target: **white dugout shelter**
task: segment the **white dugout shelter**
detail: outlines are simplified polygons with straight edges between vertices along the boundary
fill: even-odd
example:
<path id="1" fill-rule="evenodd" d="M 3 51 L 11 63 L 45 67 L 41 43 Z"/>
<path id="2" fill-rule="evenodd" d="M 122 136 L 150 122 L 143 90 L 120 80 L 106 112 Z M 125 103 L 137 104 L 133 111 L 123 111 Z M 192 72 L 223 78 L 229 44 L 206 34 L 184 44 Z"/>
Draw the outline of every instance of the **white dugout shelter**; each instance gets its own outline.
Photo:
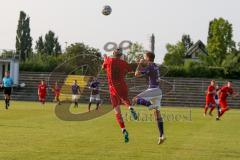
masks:
<path id="1" fill-rule="evenodd" d="M 2 81 L 3 78 L 6 71 L 9 71 L 10 73 L 10 77 L 12 77 L 14 83 L 14 87 L 15 86 L 19 85 L 19 60 L 15 58 L 0 58 L 0 80 Z"/>

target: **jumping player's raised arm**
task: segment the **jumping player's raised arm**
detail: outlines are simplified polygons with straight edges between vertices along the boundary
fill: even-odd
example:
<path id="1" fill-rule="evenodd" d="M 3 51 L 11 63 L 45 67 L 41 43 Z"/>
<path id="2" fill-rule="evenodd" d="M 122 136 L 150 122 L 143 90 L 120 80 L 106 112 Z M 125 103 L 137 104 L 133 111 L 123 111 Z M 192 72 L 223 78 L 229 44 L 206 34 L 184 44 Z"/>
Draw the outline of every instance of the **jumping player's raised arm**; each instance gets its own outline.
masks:
<path id="1" fill-rule="evenodd" d="M 127 73 L 131 73 L 132 71 L 132 69 L 129 64 L 125 61 L 124 60 L 125 64 L 124 68 L 126 72 Z"/>
<path id="2" fill-rule="evenodd" d="M 106 54 L 103 55 L 104 61 L 102 65 L 102 70 L 105 70 L 107 67 L 107 58 L 108 58 Z"/>
<path id="3" fill-rule="evenodd" d="M 136 77 L 140 77 L 142 74 L 142 68 L 143 70 L 142 64 L 145 62 L 144 59 L 141 59 L 136 69 L 135 74 Z"/>
<path id="4" fill-rule="evenodd" d="M 91 89 L 92 89 L 92 81 L 88 83 L 88 88 Z"/>

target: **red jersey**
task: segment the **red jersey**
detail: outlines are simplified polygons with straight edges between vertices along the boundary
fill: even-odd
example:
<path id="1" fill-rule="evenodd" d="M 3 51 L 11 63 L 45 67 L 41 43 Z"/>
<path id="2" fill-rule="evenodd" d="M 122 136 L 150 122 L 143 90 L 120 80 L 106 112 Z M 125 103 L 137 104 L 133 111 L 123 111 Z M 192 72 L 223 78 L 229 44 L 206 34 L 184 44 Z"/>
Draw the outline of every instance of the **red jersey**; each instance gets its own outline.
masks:
<path id="1" fill-rule="evenodd" d="M 54 89 L 54 94 L 56 95 L 60 95 L 60 90 L 61 90 L 59 86 L 55 86 Z"/>
<path id="2" fill-rule="evenodd" d="M 103 67 L 107 73 L 108 81 L 109 86 L 126 86 L 125 79 L 126 74 L 132 70 L 128 64 L 127 62 L 117 58 L 108 58 L 110 57 L 106 58 L 103 64 Z"/>
<path id="3" fill-rule="evenodd" d="M 47 88 L 46 84 L 41 85 L 43 84 L 39 84 L 38 86 L 38 90 L 40 94 L 46 94 L 46 88 Z"/>
<path id="4" fill-rule="evenodd" d="M 220 91 L 220 96 L 219 97 L 221 101 L 225 101 L 227 98 L 229 94 L 233 94 L 234 90 L 233 92 L 233 89 L 228 87 L 229 86 L 225 86 L 221 88 Z"/>
<path id="5" fill-rule="evenodd" d="M 211 85 L 210 86 L 209 84 L 208 88 L 207 92 L 208 91 L 207 95 L 207 99 L 211 99 L 214 98 L 214 93 L 210 93 L 208 92 L 213 92 L 215 89 L 215 87 Z"/>

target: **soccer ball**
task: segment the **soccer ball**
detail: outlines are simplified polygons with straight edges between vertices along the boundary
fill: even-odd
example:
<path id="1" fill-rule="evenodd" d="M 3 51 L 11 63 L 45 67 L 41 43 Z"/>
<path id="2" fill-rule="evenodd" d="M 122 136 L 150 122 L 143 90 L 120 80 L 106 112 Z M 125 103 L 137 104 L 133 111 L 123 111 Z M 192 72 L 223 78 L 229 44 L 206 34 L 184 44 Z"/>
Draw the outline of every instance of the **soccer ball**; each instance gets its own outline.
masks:
<path id="1" fill-rule="evenodd" d="M 103 8 L 102 13 L 103 15 L 107 16 L 111 14 L 112 10 L 112 9 L 109 5 L 105 5 Z"/>
<path id="2" fill-rule="evenodd" d="M 25 83 L 21 83 L 20 86 L 22 88 L 26 86 L 26 84 Z"/>

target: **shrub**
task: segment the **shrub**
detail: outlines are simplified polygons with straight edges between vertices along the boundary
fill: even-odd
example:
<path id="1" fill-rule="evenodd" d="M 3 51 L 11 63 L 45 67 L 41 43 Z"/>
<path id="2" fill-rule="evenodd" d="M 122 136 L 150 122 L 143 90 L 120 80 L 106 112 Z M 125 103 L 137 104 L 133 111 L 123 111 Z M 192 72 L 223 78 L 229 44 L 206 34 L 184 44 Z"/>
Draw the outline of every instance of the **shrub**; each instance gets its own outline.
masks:
<path id="1" fill-rule="evenodd" d="M 169 70 L 166 76 L 171 77 L 191 77 L 208 78 L 229 78 L 231 77 L 227 77 L 224 72 L 224 68 L 218 67 L 212 67 L 202 66 L 198 64 L 199 65 L 189 65 L 188 67 L 186 66 L 180 67 L 182 66 L 172 66 L 168 67 Z"/>

